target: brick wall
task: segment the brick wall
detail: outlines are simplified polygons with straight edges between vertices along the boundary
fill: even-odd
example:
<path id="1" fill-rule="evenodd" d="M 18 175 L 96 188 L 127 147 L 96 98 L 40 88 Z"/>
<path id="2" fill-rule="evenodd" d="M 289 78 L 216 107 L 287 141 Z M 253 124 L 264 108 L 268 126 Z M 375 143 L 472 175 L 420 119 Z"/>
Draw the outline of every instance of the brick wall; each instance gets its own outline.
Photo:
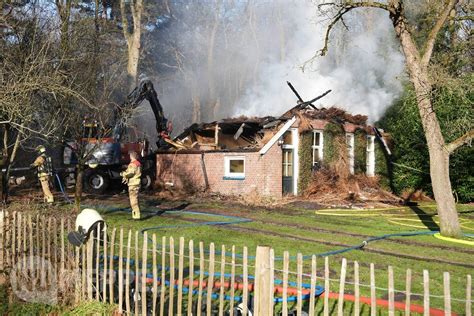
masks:
<path id="1" fill-rule="evenodd" d="M 209 191 L 224 194 L 245 194 L 255 192 L 263 196 L 282 197 L 282 155 L 281 148 L 276 144 L 263 156 L 258 152 L 207 152 L 203 154 L 205 168 L 207 173 L 209 187 Z M 205 187 L 205 180 L 201 160 L 201 153 L 187 153 L 183 154 L 165 153 L 161 153 L 157 155 L 157 181 L 164 183 L 168 182 L 174 184 L 174 188 L 189 191 L 203 191 Z M 245 158 L 245 178 L 241 180 L 231 179 L 225 179 L 225 170 L 224 161 L 226 156 L 237 156 Z"/>

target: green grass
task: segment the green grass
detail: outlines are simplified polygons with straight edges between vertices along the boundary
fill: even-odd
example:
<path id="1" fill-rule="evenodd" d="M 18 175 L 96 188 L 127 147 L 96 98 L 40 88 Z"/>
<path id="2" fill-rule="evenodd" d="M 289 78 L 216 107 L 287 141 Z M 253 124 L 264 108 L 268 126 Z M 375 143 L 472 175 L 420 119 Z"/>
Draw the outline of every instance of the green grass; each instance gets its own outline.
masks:
<path id="1" fill-rule="evenodd" d="M 353 216 L 346 217 L 316 214 L 314 210 L 303 209 L 289 206 L 283 210 L 279 209 L 275 210 L 214 202 L 189 205 L 187 209 L 197 211 L 217 211 L 223 214 L 236 215 L 255 220 L 249 223 L 242 223 L 226 226 L 207 226 L 166 228 L 148 231 L 148 235 L 155 234 L 160 243 L 162 236 L 173 237 L 175 241 L 175 252 L 177 253 L 179 237 L 184 237 L 186 241 L 192 239 L 196 248 L 199 241 L 203 241 L 207 250 L 211 242 L 215 244 L 216 250 L 220 250 L 223 244 L 229 252 L 232 246 L 236 246 L 236 252 L 242 254 L 244 245 L 249 248 L 249 255 L 254 255 L 257 245 L 269 245 L 275 250 L 275 269 L 282 270 L 281 257 L 284 251 L 288 251 L 292 257 L 300 253 L 306 256 L 343 248 L 344 247 L 322 244 L 319 240 L 343 243 L 349 245 L 359 245 L 365 237 L 349 236 L 344 233 L 372 236 L 395 233 L 424 230 L 436 228 L 436 220 L 431 217 L 437 213 L 432 204 L 421 205 L 416 210 L 405 208 L 375 212 L 376 216 L 366 217 Z M 430 294 L 443 296 L 443 272 L 448 271 L 451 275 L 451 296 L 456 299 L 465 299 L 466 275 L 472 273 L 472 267 L 459 266 L 454 264 L 472 265 L 474 247 L 468 245 L 456 244 L 437 239 L 432 236 L 396 237 L 394 240 L 413 241 L 421 244 L 407 244 L 386 240 L 378 241 L 369 244 L 368 248 L 395 253 L 389 255 L 357 250 L 330 257 L 331 278 L 336 280 L 330 284 L 331 291 L 338 292 L 338 280 L 341 258 L 345 257 L 349 261 L 347 281 L 353 281 L 353 261 L 358 261 L 360 265 L 360 283 L 369 284 L 369 263 L 374 263 L 376 270 L 376 286 L 386 289 L 388 283 L 387 266 L 393 266 L 395 277 L 395 289 L 401 291 L 405 290 L 405 277 L 406 269 L 412 269 L 412 293 L 423 293 L 423 269 L 430 271 Z M 103 213 L 109 226 L 118 228 L 138 230 L 154 226 L 181 225 L 188 225 L 198 221 L 216 221 L 223 220 L 220 216 L 199 216 L 174 212 L 168 212 L 139 222 L 131 221 L 129 213 L 123 212 Z M 474 232 L 474 214 L 470 205 L 459 205 L 459 213 L 465 228 L 465 232 Z M 431 297 L 431 306 L 443 309 L 443 299 Z M 453 311 L 463 312 L 464 303 L 452 301 Z M 403 226 L 408 221 L 389 222 L 394 218 L 412 219 L 408 223 L 419 227 Z M 323 272 L 324 259 L 318 258 L 318 276 Z M 304 261 L 304 273 L 310 273 L 310 259 Z M 387 298 L 387 292 L 379 289 L 376 296 Z M 361 287 L 361 295 L 370 295 L 368 287 Z M 421 298 L 412 298 L 412 302 L 423 305 Z M 290 271 L 296 271 L 295 259 L 290 266 Z M 421 259 L 403 257 L 396 254 L 421 257 Z M 353 291 L 352 285 L 346 285 L 347 292 Z M 275 274 L 277 278 L 283 278 L 278 270 Z M 152 210 L 153 205 L 141 209 Z M 113 206 L 127 208 L 126 204 Z M 451 249 L 439 249 L 440 245 Z M 295 280 L 295 275 L 290 275 L 291 279 Z M 309 283 L 309 278 L 302 281 Z M 314 228 L 328 231 L 312 230 Z M 237 273 L 241 272 L 237 267 Z"/>
<path id="2" fill-rule="evenodd" d="M 204 248 L 208 251 L 210 243 L 214 243 L 217 252 L 224 245 L 228 256 L 232 246 L 236 246 L 236 254 L 243 254 L 243 247 L 248 247 L 249 256 L 254 256 L 257 245 L 269 245 L 275 250 L 275 277 L 282 280 L 282 257 L 284 251 L 289 251 L 290 256 L 295 256 L 299 253 L 306 256 L 344 248 L 344 246 L 329 245 L 325 242 L 335 242 L 347 245 L 358 245 L 369 236 L 433 229 L 437 228 L 436 209 L 433 204 L 423 204 L 415 208 L 402 207 L 380 211 L 359 211 L 364 214 L 374 214 L 374 216 L 336 216 L 311 209 L 306 209 L 289 205 L 273 209 L 261 207 L 253 207 L 227 202 L 194 202 L 187 206 L 186 210 L 202 212 L 213 212 L 252 219 L 252 222 L 235 224 L 226 226 L 207 226 L 179 227 L 207 221 L 225 221 L 221 216 L 197 215 L 171 211 L 140 221 L 132 221 L 127 202 L 114 202 L 110 200 L 86 200 L 84 204 L 96 207 L 102 214 L 110 228 L 124 229 L 124 245 L 127 241 L 128 230 L 139 231 L 148 227 L 175 226 L 170 228 L 165 228 L 148 231 L 148 235 L 156 234 L 160 250 L 162 237 L 173 237 L 177 255 L 179 247 L 179 238 L 184 237 L 186 241 L 185 255 L 189 253 L 187 243 L 191 238 L 194 242 L 195 270 L 199 267 L 198 246 L 201 240 L 204 244 Z M 369 243 L 367 248 L 376 251 L 384 251 L 392 254 L 383 254 L 360 250 L 356 250 L 329 257 L 331 283 L 330 292 L 338 292 L 340 264 L 343 257 L 348 259 L 347 282 L 353 282 L 353 261 L 359 261 L 360 268 L 361 295 L 370 296 L 370 290 L 366 285 L 370 284 L 369 273 L 369 264 L 374 263 L 376 271 L 376 287 L 388 288 L 387 266 L 393 266 L 395 278 L 395 289 L 401 291 L 405 290 L 405 277 L 407 268 L 412 270 L 412 293 L 423 294 L 423 270 L 428 270 L 430 274 L 430 295 L 443 296 L 443 272 L 450 272 L 451 294 L 452 299 L 465 299 L 466 275 L 472 273 L 474 246 L 452 243 L 429 236 L 416 236 L 414 237 L 400 237 Z M 472 205 L 457 205 L 465 233 L 474 233 L 474 214 Z M 180 204 L 176 202 L 156 201 L 145 198 L 141 200 L 143 216 L 160 209 L 154 207 L 161 203 L 160 207 L 167 209 Z M 317 257 L 318 285 L 325 286 L 322 277 L 324 269 L 324 258 Z M 465 303 L 453 300 L 452 307 L 453 311 L 463 314 Z M 431 307 L 443 308 L 443 298 L 431 297 Z M 69 206 L 64 206 L 59 208 L 62 215 L 73 218 Z M 304 273 L 309 274 L 311 270 L 311 259 L 305 259 L 303 267 Z M 388 293 L 384 290 L 376 290 L 377 297 L 386 299 Z M 422 297 L 412 297 L 412 302 L 422 306 Z M 254 261 L 249 259 L 249 273 L 254 274 Z M 346 284 L 346 293 L 353 293 L 353 284 Z M 298 271 L 293 258 L 290 265 L 290 271 Z M 58 214 L 58 209 L 48 209 L 47 214 Z M 331 213 L 340 214 L 349 213 L 343 210 L 332 210 Z M 242 274 L 241 266 L 236 266 L 236 274 Z M 345 308 L 348 312 L 353 307 L 348 301 Z M 317 310 L 322 312 L 322 302 L 318 301 Z M 296 275 L 290 273 L 290 281 L 296 281 Z M 143 236 L 139 233 L 139 246 L 143 241 Z M 220 272 L 220 263 L 216 263 L 216 272 Z M 119 242 L 119 234 L 117 230 L 115 242 Z M 369 308 L 365 305 L 364 314 L 369 313 Z M 386 310 L 380 309 L 378 314 L 386 314 Z M 221 255 L 217 253 L 216 260 L 221 261 Z M 309 283 L 309 278 L 305 277 L 302 282 Z M 239 265 L 243 261 L 238 257 L 236 261 Z M 231 258 L 226 256 L 226 263 L 230 262 Z M 225 272 L 231 273 L 228 265 Z M 118 246 L 114 251 L 118 255 Z M 132 248 L 135 243 L 132 237 Z M 152 260 L 149 254 L 148 263 Z M 205 270 L 209 270 L 206 262 Z M 157 259 L 161 262 L 161 256 Z"/>

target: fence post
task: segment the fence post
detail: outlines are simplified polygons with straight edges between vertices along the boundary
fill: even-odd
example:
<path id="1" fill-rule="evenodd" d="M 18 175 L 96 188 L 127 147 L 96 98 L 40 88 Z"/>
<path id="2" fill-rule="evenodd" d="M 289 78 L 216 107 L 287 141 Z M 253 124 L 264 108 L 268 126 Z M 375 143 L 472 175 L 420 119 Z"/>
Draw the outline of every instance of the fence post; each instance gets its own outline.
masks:
<path id="1" fill-rule="evenodd" d="M 376 298 L 375 279 L 375 272 L 374 265 L 372 262 L 370 265 L 370 286 L 371 310 L 371 316 L 375 316 L 376 314 Z"/>
<path id="2" fill-rule="evenodd" d="M 247 316 L 248 312 L 248 251 L 247 247 L 243 247 L 243 287 L 244 285 L 243 292 L 243 312 L 243 316 Z"/>
<path id="3" fill-rule="evenodd" d="M 254 290 L 255 298 L 255 316 L 262 316 L 273 315 L 273 303 L 271 300 L 270 291 L 270 287 L 272 282 L 270 279 L 271 273 L 270 269 L 271 265 L 270 260 L 270 247 L 264 246 L 258 246 L 256 252 L 255 275 L 255 292 Z"/>
<path id="4" fill-rule="evenodd" d="M 161 253 L 162 257 L 161 266 L 161 278 L 160 283 L 161 281 L 160 302 L 160 316 L 164 315 L 165 300 L 166 280 L 166 246 L 166 237 L 162 235 L 162 246 Z"/>
<path id="5" fill-rule="evenodd" d="M 107 235 L 106 226 L 104 226 L 105 231 L 102 235 L 103 239 L 103 270 L 102 291 L 103 295 L 102 296 L 102 302 L 105 303 L 107 302 L 107 289 L 108 281 L 107 276 L 109 275 L 109 271 L 113 271 L 112 270 L 113 267 L 108 268 L 108 260 L 107 250 L 108 252 Z M 121 314 L 122 310 L 122 305 L 123 305 L 121 301 L 119 301 L 119 311 Z M 122 246 L 122 242 L 119 246 L 119 250 L 123 251 Z M 122 238 L 121 243 L 123 240 L 123 229 L 121 229 Z M 119 277 L 120 275 L 120 266 L 119 264 Z M 120 284 L 119 282 L 119 292 L 120 290 Z"/>
<path id="6" fill-rule="evenodd" d="M 344 300 L 344 293 L 347 264 L 347 260 L 343 257 L 342 262 L 340 280 L 339 294 L 338 305 L 338 315 L 342 316 L 343 314 Z"/>
<path id="7" fill-rule="evenodd" d="M 212 308 L 212 295 L 214 283 L 214 279 L 215 259 L 215 247 L 214 243 L 210 242 L 209 257 L 209 273 L 207 287 L 206 308 L 206 314 L 207 316 L 211 316 Z"/>
<path id="8" fill-rule="evenodd" d="M 406 316 L 410 316 L 411 306 L 410 308 L 411 300 L 411 269 L 407 269 L 406 274 L 406 289 L 405 308 L 405 314 Z"/>
<path id="9" fill-rule="evenodd" d="M 127 252 L 126 257 L 127 255 L 125 278 L 125 298 L 126 310 L 127 314 L 130 314 L 131 309 L 130 300 L 130 269 L 131 251 L 131 247 L 132 233 L 130 229 L 128 232 L 127 248 Z M 109 268 L 112 269 L 112 267 Z"/>
<path id="10" fill-rule="evenodd" d="M 178 269 L 178 294 L 177 311 L 177 315 L 181 315 L 182 313 L 183 291 L 183 286 L 184 254 L 184 237 L 180 237 L 179 242 L 179 248 Z"/>
<path id="11" fill-rule="evenodd" d="M 359 265 L 357 261 L 354 261 L 354 293 L 355 297 L 354 306 L 354 315 L 358 316 L 360 313 L 360 297 L 359 278 Z"/>
<path id="12" fill-rule="evenodd" d="M 96 251 L 95 272 L 95 276 L 96 300 L 100 302 L 100 290 L 99 292 L 100 286 L 100 276 L 99 278 L 100 270 L 100 252 L 101 236 L 100 231 L 101 233 L 101 226 L 99 222 L 96 237 Z"/>
<path id="13" fill-rule="evenodd" d="M 230 289 L 231 293 L 230 302 L 230 308 L 232 314 L 233 312 L 234 307 L 235 289 L 235 245 L 233 245 L 231 249 L 231 272 Z"/>
<path id="14" fill-rule="evenodd" d="M 141 292 L 142 307 L 141 305 L 142 310 L 141 311 L 142 315 L 146 316 L 147 314 L 147 282 L 146 284 L 147 278 L 147 268 L 148 246 L 148 239 L 147 232 L 144 232 L 143 236 L 142 263 L 142 270 L 141 281 L 142 285 Z M 135 263 L 138 264 L 138 262 Z"/>
<path id="15" fill-rule="evenodd" d="M 390 316 L 394 316 L 395 314 L 394 289 L 394 277 L 393 268 L 392 266 L 388 266 L 388 286 L 389 306 L 389 314 Z"/>
<path id="16" fill-rule="evenodd" d="M 169 316 L 173 316 L 174 314 L 174 297 L 175 275 L 175 254 L 174 241 L 173 237 L 169 237 L 169 260 L 170 264 L 169 265 L 170 270 L 169 276 L 170 274 L 169 285 L 170 283 L 169 290 L 169 303 L 168 314 Z"/>
<path id="17" fill-rule="evenodd" d="M 444 278 L 444 303 L 445 315 L 451 315 L 451 303 L 450 284 L 450 276 L 449 272 L 444 272 L 443 276 Z"/>
<path id="18" fill-rule="evenodd" d="M 153 264 L 152 271 L 153 275 L 152 294 L 152 315 L 158 315 L 156 307 L 157 305 L 157 300 L 158 282 L 157 255 L 156 257 L 157 249 L 157 243 L 156 236 L 154 233 L 152 236 L 152 250 L 153 248 L 152 257 Z"/>
<path id="19" fill-rule="evenodd" d="M 87 258 L 86 257 L 87 267 L 86 275 L 87 283 L 87 298 L 92 301 L 93 291 L 93 278 L 92 274 L 93 258 L 93 249 L 94 239 L 92 233 L 88 240 L 86 248 Z"/>
<path id="20" fill-rule="evenodd" d="M 317 265 L 316 256 L 314 255 L 312 256 L 311 267 L 311 279 L 310 288 L 309 315 L 314 315 L 315 303 L 315 294 L 317 277 L 317 273 L 316 268 L 317 270 Z"/>
<path id="21" fill-rule="evenodd" d="M 194 273 L 194 244 L 193 240 L 190 240 L 189 243 L 189 275 L 188 273 L 189 278 L 188 297 L 188 302 L 187 306 L 188 310 L 187 316 L 192 316 L 193 310 L 193 303 Z"/>
<path id="22" fill-rule="evenodd" d="M 329 257 L 326 256 L 324 259 L 325 259 L 325 269 L 324 273 L 325 285 L 324 290 L 325 288 L 324 297 L 324 306 L 323 315 L 325 316 L 329 316 L 329 295 L 330 291 L 329 272 Z"/>
<path id="23" fill-rule="evenodd" d="M 119 313 L 123 313 L 123 291 L 124 293 L 123 284 L 123 280 L 124 276 L 123 269 L 123 249 L 124 233 L 123 228 L 120 228 L 119 240 L 119 244 L 118 273 L 118 297 Z M 105 269 L 104 278 L 104 282 L 103 286 L 104 290 L 104 302 L 106 302 L 106 288 L 107 284 L 106 281 L 106 277 L 109 273 L 106 266 L 107 260 L 107 253 L 106 255 L 107 247 L 107 238 L 105 233 L 104 236 L 104 271 Z M 113 270 L 113 266 L 109 268 L 111 272 Z"/>
<path id="24" fill-rule="evenodd" d="M 424 316 L 429 316 L 430 305 L 430 301 L 429 282 L 429 275 L 428 270 L 423 270 L 423 274 L 424 294 L 424 304 L 423 302 L 424 310 Z"/>
<path id="25" fill-rule="evenodd" d="M 114 304 L 114 284 L 115 280 L 114 279 L 115 277 L 113 272 L 114 262 L 115 239 L 116 233 L 116 228 L 113 228 L 110 241 L 110 255 L 108 267 L 111 272 L 108 276 L 109 288 L 109 300 L 110 304 Z M 108 258 L 104 258 L 105 261 Z"/>
<path id="26" fill-rule="evenodd" d="M 297 256 L 297 305 L 296 309 L 297 315 L 301 315 L 302 309 L 302 284 L 303 264 L 303 257 L 301 253 L 298 253 Z"/>
<path id="27" fill-rule="evenodd" d="M 221 258 L 220 275 L 220 279 L 219 300 L 219 316 L 222 316 L 224 313 L 224 298 L 225 288 L 224 284 L 225 280 L 225 252 L 226 250 L 224 245 L 222 245 L 221 248 Z"/>
<path id="28" fill-rule="evenodd" d="M 466 316 L 471 316 L 472 314 L 472 313 L 471 306 L 472 308 L 471 299 L 472 294 L 471 285 L 471 275 L 467 275 L 466 295 Z"/>
<path id="29" fill-rule="evenodd" d="M 283 255 L 283 291 L 282 296 L 283 300 L 282 309 L 282 315 L 284 316 L 288 316 L 288 302 L 287 297 L 288 297 L 287 293 L 288 285 L 289 265 L 289 252 L 285 251 Z"/>

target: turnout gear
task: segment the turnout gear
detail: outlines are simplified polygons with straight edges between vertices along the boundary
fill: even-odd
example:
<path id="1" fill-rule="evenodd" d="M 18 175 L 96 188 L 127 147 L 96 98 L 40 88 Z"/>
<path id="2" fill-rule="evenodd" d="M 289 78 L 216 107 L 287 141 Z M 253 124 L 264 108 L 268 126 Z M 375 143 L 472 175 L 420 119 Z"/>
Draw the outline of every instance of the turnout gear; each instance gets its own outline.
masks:
<path id="1" fill-rule="evenodd" d="M 132 160 L 125 171 L 120 174 L 123 178 L 122 182 L 127 184 L 129 193 L 130 204 L 132 209 L 132 219 L 140 219 L 140 212 L 138 195 L 140 187 L 141 181 L 141 164 L 138 160 L 132 159 Z"/>
<path id="2" fill-rule="evenodd" d="M 54 203 L 54 198 L 50 190 L 49 185 L 49 181 L 51 176 L 53 172 L 52 167 L 52 162 L 51 157 L 47 156 L 45 150 L 44 146 L 41 145 L 37 147 L 37 150 L 40 154 L 30 166 L 32 168 L 36 168 L 39 181 L 40 181 L 44 195 L 45 202 L 50 203 Z"/>

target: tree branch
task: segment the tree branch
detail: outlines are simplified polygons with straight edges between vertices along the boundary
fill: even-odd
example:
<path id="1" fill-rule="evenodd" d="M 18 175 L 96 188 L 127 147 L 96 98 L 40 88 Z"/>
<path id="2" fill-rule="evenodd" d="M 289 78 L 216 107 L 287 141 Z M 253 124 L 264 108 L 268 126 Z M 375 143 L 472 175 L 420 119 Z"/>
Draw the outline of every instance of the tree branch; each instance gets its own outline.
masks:
<path id="1" fill-rule="evenodd" d="M 324 6 L 330 6 L 339 8 L 335 16 L 331 18 L 331 22 L 328 26 L 326 30 L 324 41 L 324 47 L 319 51 L 319 55 L 323 56 L 327 53 L 328 49 L 330 32 L 337 23 L 337 22 L 341 20 L 345 14 L 353 9 L 364 7 L 369 8 L 376 8 L 385 10 L 390 12 L 391 8 L 386 4 L 381 3 L 377 2 L 368 1 L 356 2 L 354 3 L 351 1 L 340 3 L 325 3 L 318 5 L 319 10 Z"/>
<path id="2" fill-rule="evenodd" d="M 462 136 L 453 141 L 445 146 L 449 154 L 451 154 L 456 150 L 465 144 L 469 143 L 474 137 L 474 129 L 466 133 Z"/>
<path id="3" fill-rule="evenodd" d="M 449 0 L 444 9 L 440 15 L 432 30 L 430 32 L 426 44 L 424 48 L 424 53 L 421 62 L 423 66 L 427 66 L 431 58 L 436 38 L 440 30 L 446 21 L 451 11 L 458 2 L 460 0 Z"/>

